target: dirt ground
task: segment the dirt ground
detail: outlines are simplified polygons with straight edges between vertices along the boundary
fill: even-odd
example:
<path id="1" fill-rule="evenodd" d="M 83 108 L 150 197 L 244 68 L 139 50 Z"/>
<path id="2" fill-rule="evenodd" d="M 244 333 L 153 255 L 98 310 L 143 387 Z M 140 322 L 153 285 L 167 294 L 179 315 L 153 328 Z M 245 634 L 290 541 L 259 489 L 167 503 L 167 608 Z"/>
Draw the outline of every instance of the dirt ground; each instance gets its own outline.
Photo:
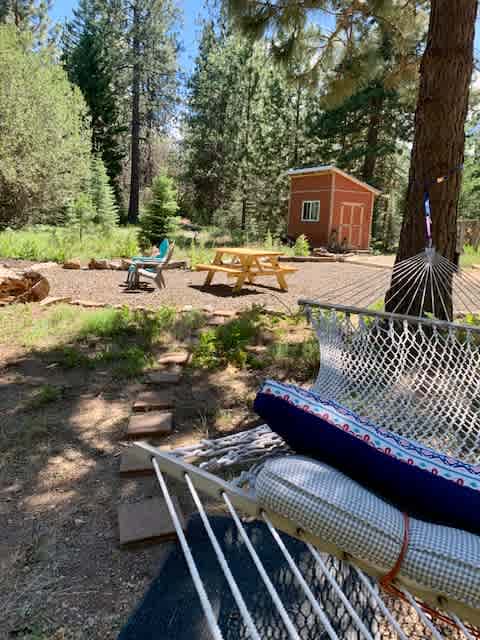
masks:
<path id="1" fill-rule="evenodd" d="M 112 304 L 126 304 L 133 307 L 157 308 L 162 305 L 184 306 L 189 305 L 200 308 L 208 304 L 217 309 L 227 309 L 238 310 L 258 304 L 284 311 L 296 309 L 298 298 L 325 298 L 325 293 L 338 290 L 337 302 L 350 303 L 352 289 L 376 291 L 380 279 L 388 281 L 389 268 L 384 270 L 344 263 L 294 263 L 298 271 L 287 276 L 289 292 L 281 292 L 274 277 L 266 277 L 244 287 L 240 294 L 232 295 L 232 281 L 223 274 L 216 274 L 212 286 L 204 287 L 205 273 L 181 269 L 167 270 L 164 275 L 168 288 L 161 290 L 149 285 L 144 290 L 128 291 L 124 286 L 126 274 L 122 271 L 67 270 L 55 265 L 41 270 L 49 280 L 52 296 L 69 296 L 73 298 Z M 3 260 L 5 264 L 16 266 L 26 266 L 32 263 Z"/>
<path id="2" fill-rule="evenodd" d="M 160 495 L 158 485 L 153 478 L 121 479 L 118 472 L 121 453 L 127 445 L 125 434 L 132 403 L 142 382 L 119 382 L 111 379 L 108 369 L 61 369 L 55 361 L 55 349 L 35 352 L 8 346 L 0 347 L 0 494 L 0 639 L 18 638 L 31 640 L 64 639 L 114 639 L 155 575 L 170 545 L 158 545 L 130 550 L 119 548 L 117 504 Z M 241 371 L 228 367 L 220 371 L 206 372 L 187 368 L 175 390 L 175 431 L 163 443 L 174 446 L 252 426 L 259 421 L 249 408 L 260 380 L 269 375 L 282 375 L 279 371 Z M 61 389 L 60 398 L 43 406 L 36 406 L 33 400 L 37 391 L 47 384 Z M 191 502 L 173 486 L 186 515 L 192 510 Z M 92 274 L 81 272 L 77 278 L 91 278 Z M 299 338 L 306 329 L 298 328 Z"/>

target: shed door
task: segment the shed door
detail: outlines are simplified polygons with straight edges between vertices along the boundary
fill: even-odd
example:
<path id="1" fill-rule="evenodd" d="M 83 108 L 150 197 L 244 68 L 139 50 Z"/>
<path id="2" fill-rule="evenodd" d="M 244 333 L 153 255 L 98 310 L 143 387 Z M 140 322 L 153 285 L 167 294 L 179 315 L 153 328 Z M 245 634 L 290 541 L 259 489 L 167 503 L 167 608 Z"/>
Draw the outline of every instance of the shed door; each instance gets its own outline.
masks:
<path id="1" fill-rule="evenodd" d="M 360 203 L 342 203 L 340 214 L 339 241 L 341 245 L 353 248 L 357 248 L 361 247 L 362 237 L 362 231 L 364 216 L 364 205 Z"/>

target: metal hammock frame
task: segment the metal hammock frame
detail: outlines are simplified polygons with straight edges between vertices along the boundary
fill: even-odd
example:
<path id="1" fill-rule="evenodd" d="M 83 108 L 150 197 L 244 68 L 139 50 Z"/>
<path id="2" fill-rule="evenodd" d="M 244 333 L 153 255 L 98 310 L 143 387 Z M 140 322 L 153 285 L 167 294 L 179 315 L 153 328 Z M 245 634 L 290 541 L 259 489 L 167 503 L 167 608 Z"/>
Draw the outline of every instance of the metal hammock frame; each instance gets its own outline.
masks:
<path id="1" fill-rule="evenodd" d="M 168 453 L 145 443 L 136 443 L 152 464 L 173 522 L 213 638 L 220 639 L 222 635 L 171 498 L 165 475 L 187 485 L 245 625 L 246 637 L 261 638 L 218 543 L 199 493 L 219 499 L 231 516 L 286 630 L 284 637 L 299 640 L 304 637 L 289 615 L 243 526 L 240 514 L 263 521 L 301 588 L 317 621 L 319 638 L 421 638 L 480 638 L 480 611 L 446 598 L 442 594 L 424 590 L 397 575 L 389 590 L 396 598 L 386 597 L 379 583 L 380 571 L 359 557 L 348 555 L 331 541 L 320 539 L 298 528 L 296 523 L 268 510 L 261 509 L 253 493 L 245 488 L 248 474 L 230 483 L 210 472 L 242 469 L 288 449 L 281 438 L 263 425 L 248 431 L 178 449 Z M 380 424 L 449 453 L 478 463 L 480 456 L 480 366 L 480 327 L 330 304 L 301 300 L 319 335 L 321 358 L 320 370 L 313 389 L 326 398 L 340 401 Z M 278 531 L 303 541 L 316 566 L 315 579 L 324 579 L 329 598 L 329 606 L 316 598 L 307 580 L 288 551 Z M 375 625 L 368 624 L 356 609 L 358 602 L 352 602 L 347 586 L 353 581 L 376 613 Z M 404 609 L 398 610 L 399 598 L 417 618 L 418 637 L 404 630 Z M 348 635 L 338 623 L 339 614 L 349 620 Z M 461 429 L 453 428 L 461 419 Z"/>

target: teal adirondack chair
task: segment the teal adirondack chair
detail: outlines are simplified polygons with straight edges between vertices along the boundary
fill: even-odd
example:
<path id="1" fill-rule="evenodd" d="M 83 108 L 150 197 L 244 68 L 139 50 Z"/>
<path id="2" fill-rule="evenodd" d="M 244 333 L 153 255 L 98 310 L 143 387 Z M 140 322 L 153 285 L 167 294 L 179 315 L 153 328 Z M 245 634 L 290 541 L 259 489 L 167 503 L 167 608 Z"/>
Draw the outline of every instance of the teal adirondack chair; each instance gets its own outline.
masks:
<path id="1" fill-rule="evenodd" d="M 151 265 L 152 261 L 158 262 L 159 265 L 164 262 L 168 254 L 170 244 L 167 238 L 164 238 L 160 244 L 159 249 L 159 253 L 155 256 L 135 256 L 131 259 L 131 263 L 128 270 L 126 281 L 128 288 L 136 288 L 138 285 L 138 269 L 143 268 L 154 273 L 156 272 L 156 267 Z M 147 265 L 143 264 L 145 263 L 150 263 Z"/>

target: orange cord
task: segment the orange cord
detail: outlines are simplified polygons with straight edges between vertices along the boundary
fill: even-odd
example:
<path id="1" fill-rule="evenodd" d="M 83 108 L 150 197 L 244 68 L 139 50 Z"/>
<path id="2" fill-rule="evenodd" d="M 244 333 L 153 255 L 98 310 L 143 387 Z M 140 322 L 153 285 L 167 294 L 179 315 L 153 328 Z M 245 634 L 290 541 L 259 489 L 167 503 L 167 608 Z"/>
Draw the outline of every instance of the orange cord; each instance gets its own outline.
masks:
<path id="1" fill-rule="evenodd" d="M 397 577 L 406 554 L 408 549 L 410 529 L 408 524 L 410 523 L 408 513 L 402 513 L 404 521 L 403 540 L 401 549 L 399 555 L 395 564 L 391 570 L 384 576 L 379 581 L 382 587 L 385 588 L 389 587 L 390 585 L 395 579 Z"/>
<path id="2" fill-rule="evenodd" d="M 410 533 L 409 525 L 410 523 L 408 513 L 403 513 L 404 522 L 403 543 L 398 558 L 393 568 L 383 577 L 379 581 L 382 588 L 390 595 L 396 597 L 409 604 L 410 604 L 403 592 L 393 585 L 393 582 L 398 575 L 408 549 Z M 439 612 L 428 605 L 417 600 L 418 605 L 423 611 L 434 619 L 458 629 L 458 625 L 448 616 Z M 465 627 L 474 638 L 480 639 L 480 630 L 464 623 Z"/>

